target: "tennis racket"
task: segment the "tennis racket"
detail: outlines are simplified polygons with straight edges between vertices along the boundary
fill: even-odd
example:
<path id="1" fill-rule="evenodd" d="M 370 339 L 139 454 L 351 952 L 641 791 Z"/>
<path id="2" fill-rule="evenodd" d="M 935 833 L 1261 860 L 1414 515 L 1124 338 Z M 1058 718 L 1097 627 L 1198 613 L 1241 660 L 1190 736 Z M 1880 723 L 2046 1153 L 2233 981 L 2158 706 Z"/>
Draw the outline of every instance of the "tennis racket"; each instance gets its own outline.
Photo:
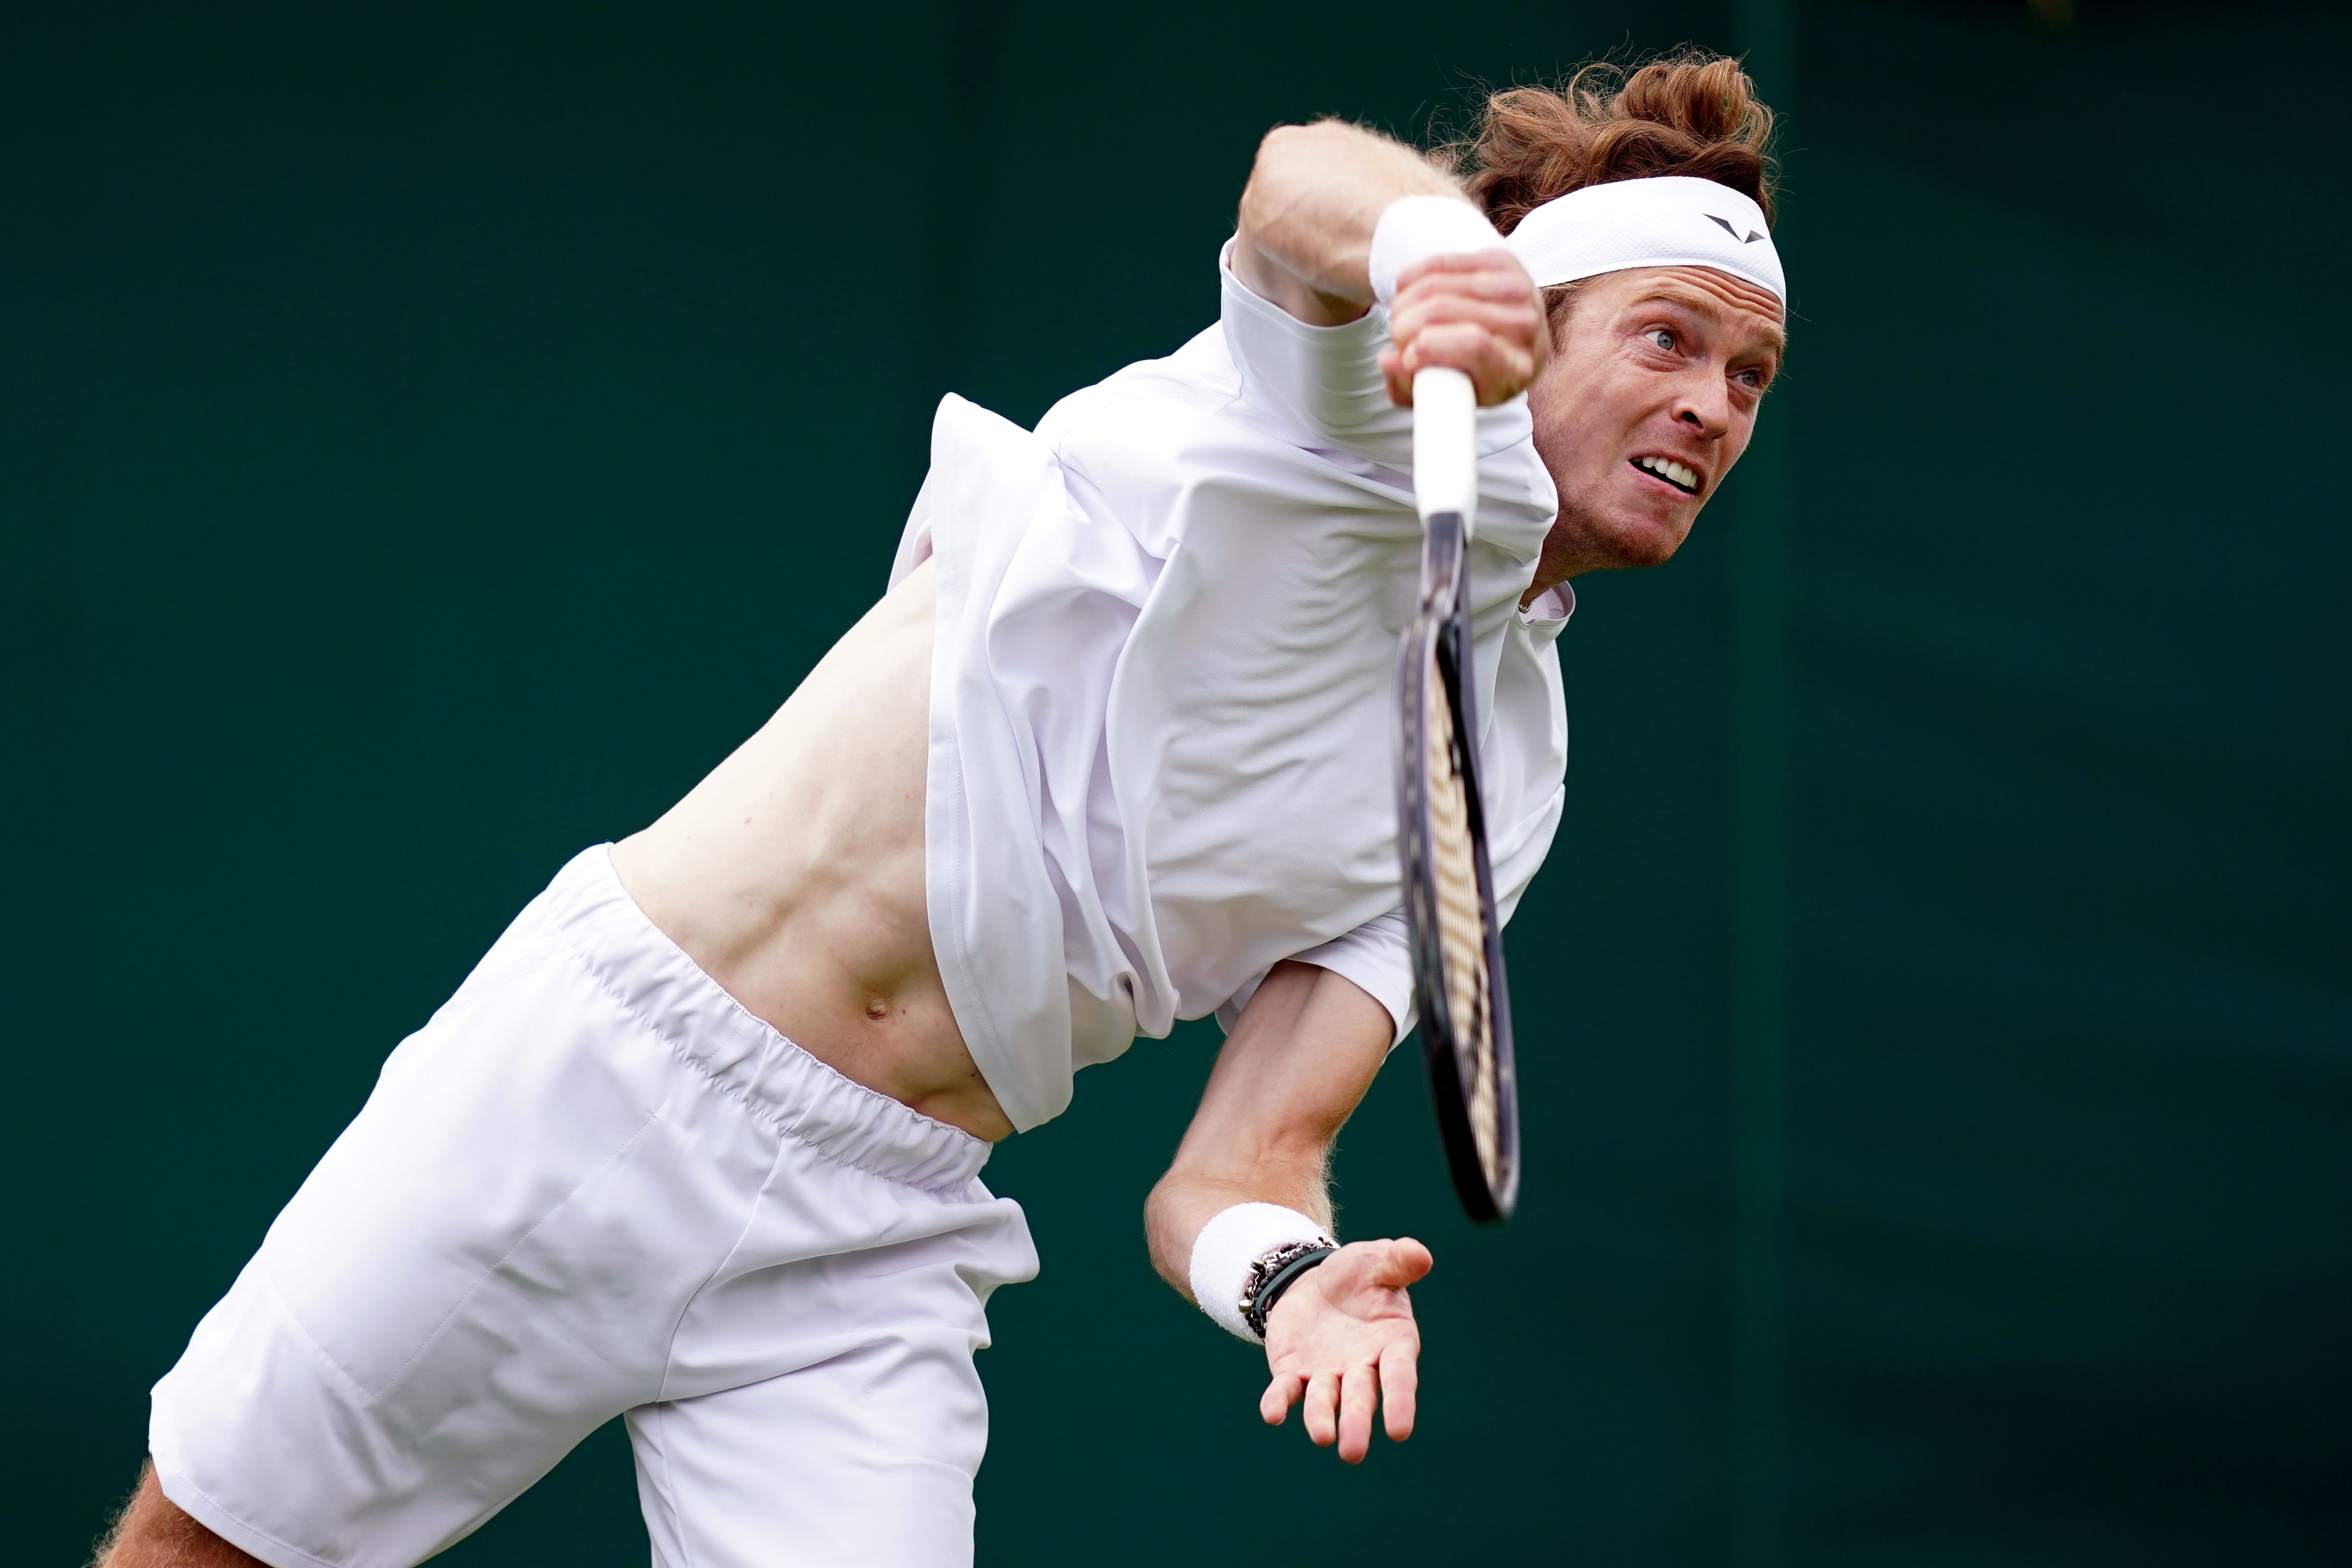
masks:
<path id="1" fill-rule="evenodd" d="M 1402 742 L 1398 775 L 1401 868 L 1414 965 L 1421 1039 L 1435 1111 L 1456 1194 L 1471 1219 L 1486 1223 L 1509 1217 L 1518 1194 L 1519 1160 L 1517 1093 L 1508 1001 L 1478 775 L 1466 559 L 1477 494 L 1475 393 L 1467 375 L 1449 369 L 1423 369 L 1414 377 L 1413 470 L 1417 506 L 1424 529 L 1418 606 L 1402 638 L 1397 672 Z"/>

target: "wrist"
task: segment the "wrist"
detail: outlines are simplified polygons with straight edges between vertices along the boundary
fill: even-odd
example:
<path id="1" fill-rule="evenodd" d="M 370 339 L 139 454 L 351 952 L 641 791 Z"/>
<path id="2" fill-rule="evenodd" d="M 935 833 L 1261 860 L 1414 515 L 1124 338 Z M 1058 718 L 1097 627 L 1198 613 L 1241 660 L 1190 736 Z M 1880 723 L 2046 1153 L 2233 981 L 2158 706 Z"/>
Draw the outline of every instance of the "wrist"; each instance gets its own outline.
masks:
<path id="1" fill-rule="evenodd" d="M 1273 1312 L 1295 1284 L 1337 1252 L 1336 1244 L 1321 1241 L 1290 1242 L 1262 1256 L 1253 1266 L 1242 1297 L 1242 1317 L 1262 1343 L 1266 1339 Z"/>
<path id="2" fill-rule="evenodd" d="M 1188 1279 L 1197 1305 L 1210 1317 L 1236 1336 L 1255 1343 L 1263 1343 L 1263 1316 L 1281 1292 L 1267 1297 L 1266 1289 L 1286 1268 L 1294 1279 L 1307 1254 L 1337 1247 L 1328 1229 L 1304 1214 L 1272 1204 L 1246 1203 L 1223 1209 L 1203 1226 L 1193 1244 Z M 1255 1306 L 1257 1321 L 1251 1321 L 1251 1307 Z"/>
<path id="3" fill-rule="evenodd" d="M 1383 307 L 1393 303 L 1399 275 L 1413 265 L 1435 256 L 1473 254 L 1505 247 L 1503 237 L 1483 213 L 1466 198 L 1455 195 L 1413 195 L 1397 198 L 1383 209 L 1373 231 L 1368 268 L 1374 296 Z"/>

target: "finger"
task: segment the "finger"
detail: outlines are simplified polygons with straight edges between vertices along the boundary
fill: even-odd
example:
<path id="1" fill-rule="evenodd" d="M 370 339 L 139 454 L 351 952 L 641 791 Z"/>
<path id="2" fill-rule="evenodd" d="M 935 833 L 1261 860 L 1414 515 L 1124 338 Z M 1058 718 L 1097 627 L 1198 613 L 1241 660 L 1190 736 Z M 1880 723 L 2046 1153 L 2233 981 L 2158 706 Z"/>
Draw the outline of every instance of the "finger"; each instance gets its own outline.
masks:
<path id="1" fill-rule="evenodd" d="M 1515 269 L 1509 272 L 1432 279 L 1415 287 L 1401 290 L 1391 301 L 1389 313 L 1392 330 L 1426 321 L 1461 318 L 1513 321 L 1524 327 L 1546 319 L 1549 313 L 1541 292 L 1520 272 Z"/>
<path id="2" fill-rule="evenodd" d="M 1516 272 L 1430 280 L 1414 288 L 1400 291 L 1390 303 L 1391 324 L 1443 317 L 1458 312 L 1496 312 L 1521 321 L 1540 319 L 1547 314 L 1543 296 L 1522 273 Z"/>
<path id="3" fill-rule="evenodd" d="M 1402 313 L 1391 321 L 1391 342 L 1406 349 L 1427 335 L 1447 327 L 1476 329 L 1533 354 L 1537 344 L 1547 340 L 1544 320 L 1539 312 L 1510 307 L 1449 300 L 1443 307 Z"/>
<path id="4" fill-rule="evenodd" d="M 1429 1273 L 1433 1266 L 1433 1257 L 1426 1247 L 1410 1237 L 1391 1239 L 1384 1244 L 1384 1256 L 1375 1261 L 1373 1277 L 1376 1283 L 1391 1288 L 1402 1289 L 1416 1283 Z"/>
<path id="5" fill-rule="evenodd" d="M 1342 1378 L 1339 1423 L 1339 1457 L 1349 1464 L 1360 1463 L 1370 1449 L 1372 1422 L 1378 1397 L 1378 1380 L 1372 1365 L 1359 1363 L 1347 1368 Z"/>
<path id="6" fill-rule="evenodd" d="M 1378 361 L 1391 400 L 1399 406 L 1412 406 L 1411 376 L 1404 371 L 1402 355 L 1394 346 L 1381 351 Z"/>
<path id="7" fill-rule="evenodd" d="M 1524 280 L 1528 277 L 1523 265 L 1505 245 L 1473 252 L 1445 253 L 1424 258 L 1399 270 L 1395 290 L 1401 295 L 1422 279 L 1439 279 L 1446 281 L 1489 273 L 1516 276 Z"/>
<path id="8" fill-rule="evenodd" d="M 1395 342 L 1408 366 L 1463 361 L 1456 368 L 1468 368 L 1479 356 L 1505 354 L 1516 356 L 1521 363 L 1532 365 L 1535 341 L 1532 336 L 1498 331 L 1483 323 L 1473 321 L 1432 321 Z"/>
<path id="9" fill-rule="evenodd" d="M 1401 269 L 1395 290 L 1397 298 L 1416 291 L 1448 289 L 1513 288 L 1524 290 L 1537 287 L 1523 265 L 1507 248 L 1443 258 L 1444 265 L 1432 265 L 1441 258 L 1432 258 L 1420 264 Z"/>
<path id="10" fill-rule="evenodd" d="M 1522 324 L 1543 319 L 1547 311 L 1540 295 L 1523 286 L 1501 281 L 1490 286 L 1483 281 L 1475 286 L 1425 289 L 1397 300 L 1391 308 L 1391 320 L 1496 319 Z"/>
<path id="11" fill-rule="evenodd" d="M 1339 1392 L 1339 1378 L 1334 1373 L 1317 1373 L 1307 1384 L 1302 1411 L 1307 1436 L 1318 1446 L 1330 1446 L 1337 1437 L 1336 1408 Z"/>
<path id="12" fill-rule="evenodd" d="M 1432 321 L 1399 342 L 1402 353 L 1408 362 L 1432 363 L 1438 356 L 1513 355 L 1531 366 L 1534 351 L 1534 337 L 1498 330 L 1483 322 L 1466 321 Z"/>
<path id="13" fill-rule="evenodd" d="M 1535 368 L 1532 345 L 1510 342 L 1481 329 L 1470 325 L 1439 324 L 1418 334 L 1403 350 L 1404 367 L 1411 374 L 1433 365 L 1458 369 L 1469 375 L 1477 390 L 1480 405 L 1490 406 L 1519 393 L 1532 381 Z"/>
<path id="14" fill-rule="evenodd" d="M 1533 348 L 1531 341 L 1515 340 L 1473 323 L 1433 323 L 1403 342 L 1401 353 L 1407 369 L 1416 371 L 1433 364 L 1445 364 L 1475 374 L 1483 371 L 1502 372 L 1515 368 L 1533 370 Z"/>
<path id="15" fill-rule="evenodd" d="M 1483 288 L 1455 289 L 1428 289 L 1398 299 L 1391 310 L 1391 329 L 1428 321 L 1446 320 L 1475 320 L 1514 324 L 1525 331 L 1545 316 L 1539 298 L 1531 292 Z"/>
<path id="16" fill-rule="evenodd" d="M 1261 1397 L 1260 1409 L 1262 1418 L 1268 1426 L 1278 1426 L 1284 1423 L 1290 1406 L 1299 1399 L 1304 1381 L 1295 1373 L 1282 1373 L 1274 1377 Z"/>
<path id="17" fill-rule="evenodd" d="M 1417 1342 L 1409 1336 L 1395 1340 L 1383 1351 L 1380 1362 L 1380 1377 L 1386 1432 L 1392 1441 L 1403 1441 L 1412 1434 L 1417 1413 Z"/>
<path id="18" fill-rule="evenodd" d="M 1402 358 L 1412 363 L 1458 363 L 1457 368 L 1470 368 L 1477 363 L 1491 363 L 1498 369 L 1515 365 L 1531 373 L 1537 368 L 1542 339 L 1536 331 L 1497 327 L 1490 322 L 1465 321 L 1431 321 L 1394 339 Z"/>

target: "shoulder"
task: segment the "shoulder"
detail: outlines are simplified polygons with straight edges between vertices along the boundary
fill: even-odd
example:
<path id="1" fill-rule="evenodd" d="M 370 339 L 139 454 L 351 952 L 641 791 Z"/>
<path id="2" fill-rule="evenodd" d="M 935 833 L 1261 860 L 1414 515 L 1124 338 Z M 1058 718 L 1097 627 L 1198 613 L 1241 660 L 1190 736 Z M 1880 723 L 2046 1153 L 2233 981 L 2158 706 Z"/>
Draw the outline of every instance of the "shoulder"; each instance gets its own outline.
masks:
<path id="1" fill-rule="evenodd" d="M 1244 284 L 1229 266 L 1230 242 L 1218 253 L 1219 319 L 1170 356 L 1134 363 L 1056 404 L 1037 431 L 1061 448 L 1089 448 L 1107 441 L 1123 446 L 1158 432 L 1175 438 L 1216 431 L 1305 448 L 1367 447 L 1363 456 L 1392 460 L 1409 450 L 1410 414 L 1391 405 L 1377 364 L 1388 338 L 1386 317 L 1379 310 L 1343 326 L 1318 326 L 1300 321 Z"/>
<path id="2" fill-rule="evenodd" d="M 1239 374 L 1216 327 L 1213 326 L 1197 334 L 1170 356 L 1129 364 L 1100 382 L 1069 394 L 1054 405 L 1037 425 L 1037 435 L 1059 450 L 1086 449 L 1110 441 L 1129 441 L 1213 417 L 1239 394 Z"/>
<path id="3" fill-rule="evenodd" d="M 1166 558 L 1207 491 L 1246 497 L 1260 507 L 1317 496 L 1329 505 L 1348 499 L 1334 492 L 1328 454 L 1318 455 L 1309 434 L 1268 413 L 1246 395 L 1246 372 L 1234 358 L 1224 322 L 1202 331 L 1170 356 L 1132 364 L 1055 404 L 1037 425 L 1036 437 L 1052 449 L 1081 506 L 1097 499 L 1155 554 Z"/>

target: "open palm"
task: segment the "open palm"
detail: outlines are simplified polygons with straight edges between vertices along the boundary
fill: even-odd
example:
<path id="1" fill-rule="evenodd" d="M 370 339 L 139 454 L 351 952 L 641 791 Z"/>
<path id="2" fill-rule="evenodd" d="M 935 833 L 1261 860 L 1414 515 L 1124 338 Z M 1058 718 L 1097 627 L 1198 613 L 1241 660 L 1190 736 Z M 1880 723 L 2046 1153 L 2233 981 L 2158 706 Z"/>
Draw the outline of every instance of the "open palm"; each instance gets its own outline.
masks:
<path id="1" fill-rule="evenodd" d="M 1294 1403 L 1302 1403 L 1306 1433 L 1319 1447 L 1337 1443 L 1339 1458 L 1353 1465 L 1369 1452 L 1374 1411 L 1384 1406 L 1386 1430 L 1393 1441 L 1409 1437 L 1414 1425 L 1419 1334 L 1407 1289 L 1428 1273 L 1433 1260 L 1426 1247 L 1411 1238 L 1351 1243 L 1299 1278 L 1281 1298 L 1267 1319 L 1266 1346 L 1271 1380 L 1261 1400 L 1261 1415 L 1269 1425 L 1280 1425 Z"/>

